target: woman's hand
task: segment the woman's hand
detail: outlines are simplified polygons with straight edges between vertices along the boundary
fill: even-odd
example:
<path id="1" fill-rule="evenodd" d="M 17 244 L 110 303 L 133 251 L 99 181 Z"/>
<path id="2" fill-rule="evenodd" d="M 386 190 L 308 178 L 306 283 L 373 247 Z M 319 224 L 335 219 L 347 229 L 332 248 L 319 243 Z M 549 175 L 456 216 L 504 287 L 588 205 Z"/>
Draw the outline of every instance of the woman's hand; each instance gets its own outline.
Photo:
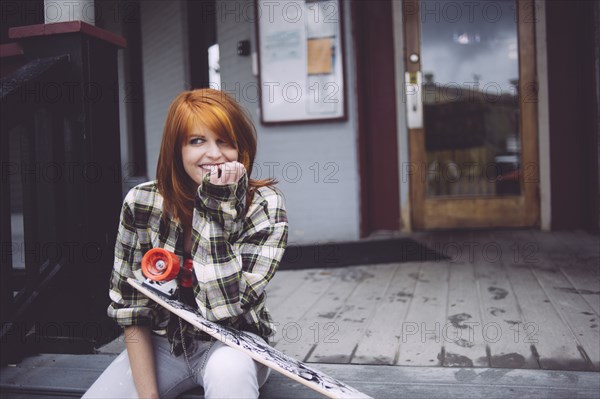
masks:
<path id="1" fill-rule="evenodd" d="M 215 185 L 229 185 L 227 184 L 237 183 L 242 176 L 246 171 L 244 165 L 241 163 L 236 161 L 224 163 L 218 166 L 213 167 L 213 169 L 210 173 L 209 182 Z"/>

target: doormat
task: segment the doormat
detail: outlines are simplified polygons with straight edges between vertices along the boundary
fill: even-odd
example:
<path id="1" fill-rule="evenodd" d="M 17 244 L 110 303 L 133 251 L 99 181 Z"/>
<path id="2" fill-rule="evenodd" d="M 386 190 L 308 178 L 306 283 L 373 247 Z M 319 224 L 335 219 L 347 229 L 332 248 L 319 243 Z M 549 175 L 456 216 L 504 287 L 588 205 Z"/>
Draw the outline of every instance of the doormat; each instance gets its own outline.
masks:
<path id="1" fill-rule="evenodd" d="M 288 246 L 279 267 L 280 270 L 320 268 L 331 268 L 347 266 L 403 262 L 441 261 L 451 259 L 409 238 L 396 238 L 394 239 L 376 240 L 336 243 L 329 243 L 310 245 Z"/>

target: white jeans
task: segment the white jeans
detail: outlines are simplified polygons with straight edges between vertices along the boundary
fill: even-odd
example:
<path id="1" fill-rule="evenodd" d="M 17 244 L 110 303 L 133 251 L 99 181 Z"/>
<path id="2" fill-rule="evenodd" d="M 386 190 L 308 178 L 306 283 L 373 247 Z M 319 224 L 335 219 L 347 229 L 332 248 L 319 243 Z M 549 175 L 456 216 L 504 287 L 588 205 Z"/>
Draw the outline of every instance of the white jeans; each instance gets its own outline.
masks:
<path id="1" fill-rule="evenodd" d="M 190 371 L 184 354 L 176 357 L 169 352 L 171 346 L 166 337 L 162 337 L 152 334 L 157 380 L 160 398 L 175 398 L 182 393 L 198 386 L 203 386 L 205 398 L 258 398 L 260 388 L 266 381 L 270 373 L 269 368 L 255 361 L 247 355 L 218 341 L 196 341 L 193 352 L 189 354 Z M 138 398 L 126 349 L 106 369 L 83 396 L 83 398 Z"/>

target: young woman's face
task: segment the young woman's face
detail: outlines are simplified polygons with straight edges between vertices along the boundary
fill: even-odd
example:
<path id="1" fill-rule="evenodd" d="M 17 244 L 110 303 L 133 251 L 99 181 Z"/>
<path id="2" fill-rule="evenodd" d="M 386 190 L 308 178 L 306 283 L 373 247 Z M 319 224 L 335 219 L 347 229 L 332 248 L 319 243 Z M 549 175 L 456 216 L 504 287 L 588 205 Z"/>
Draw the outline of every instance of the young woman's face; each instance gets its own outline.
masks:
<path id="1" fill-rule="evenodd" d="M 192 130 L 182 148 L 182 155 L 183 165 L 186 172 L 194 182 L 200 185 L 205 175 L 211 172 L 212 168 L 226 162 L 238 161 L 238 151 L 230 144 L 202 125 L 196 125 Z"/>

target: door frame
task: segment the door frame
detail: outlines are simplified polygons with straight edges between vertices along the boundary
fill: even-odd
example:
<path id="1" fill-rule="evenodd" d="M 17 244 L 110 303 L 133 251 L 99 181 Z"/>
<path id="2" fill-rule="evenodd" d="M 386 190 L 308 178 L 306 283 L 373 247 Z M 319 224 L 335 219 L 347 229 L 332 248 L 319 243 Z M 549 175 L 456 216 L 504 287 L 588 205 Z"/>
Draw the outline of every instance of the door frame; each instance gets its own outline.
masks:
<path id="1" fill-rule="evenodd" d="M 535 27 L 535 3 L 531 0 L 526 1 L 516 1 L 519 59 L 519 97 L 520 111 L 521 171 L 519 177 L 521 192 L 520 196 L 460 197 L 426 198 L 427 166 L 425 160 L 425 128 L 412 129 L 408 128 L 409 156 L 412 169 L 409 175 L 411 223 L 413 229 L 440 229 L 490 227 L 540 227 L 540 188 L 538 150 L 538 118 L 537 111 L 538 97 L 536 69 Z M 403 16 L 403 31 L 405 50 L 403 56 L 406 73 L 417 72 L 421 70 L 420 58 L 415 64 L 407 60 L 411 53 L 421 54 L 420 41 L 419 0 L 403 0 L 402 8 Z"/>
<path id="2" fill-rule="evenodd" d="M 397 98 L 395 66 L 400 60 L 390 62 L 390 54 L 395 54 L 393 7 L 393 0 L 370 2 L 362 0 L 350 1 L 353 34 L 356 75 L 356 96 L 358 115 L 358 154 L 360 181 L 360 237 L 366 237 L 378 231 L 399 231 L 402 226 L 400 211 L 399 165 L 397 137 L 398 128 L 396 116 L 397 110 Z"/>

